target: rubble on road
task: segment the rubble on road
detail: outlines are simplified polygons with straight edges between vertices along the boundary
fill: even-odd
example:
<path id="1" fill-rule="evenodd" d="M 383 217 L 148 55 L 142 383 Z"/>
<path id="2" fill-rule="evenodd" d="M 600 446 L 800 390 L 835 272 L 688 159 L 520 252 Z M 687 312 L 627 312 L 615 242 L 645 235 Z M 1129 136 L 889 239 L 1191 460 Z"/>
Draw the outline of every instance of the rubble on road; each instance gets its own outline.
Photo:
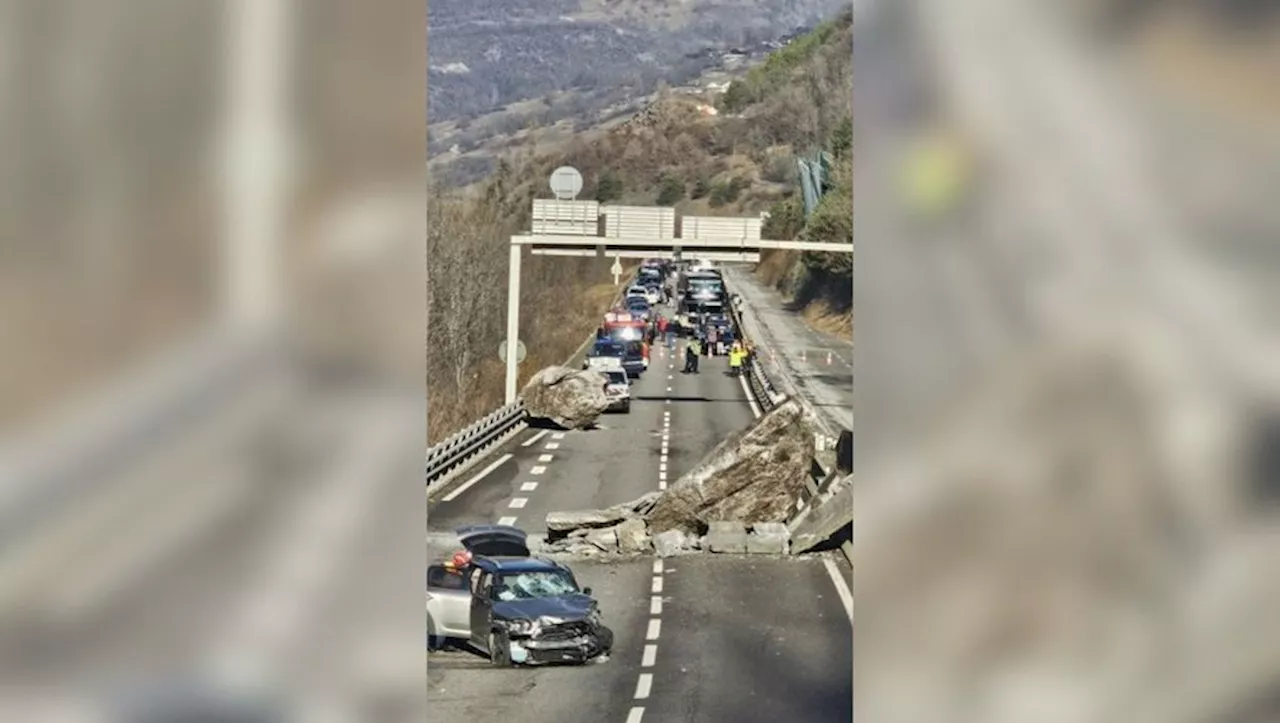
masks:
<path id="1" fill-rule="evenodd" d="M 655 491 L 632 501 L 602 509 L 552 512 L 547 515 L 545 521 L 549 536 L 554 539 L 566 536 L 581 536 L 579 531 L 612 527 L 626 520 L 641 517 L 652 509 L 661 493 Z"/>
<path id="2" fill-rule="evenodd" d="M 652 536 L 652 542 L 656 556 L 662 557 L 670 557 L 682 554 L 688 554 L 701 548 L 700 540 L 679 530 L 669 530 Z"/>
<path id="3" fill-rule="evenodd" d="M 700 550 L 722 553 L 787 554 L 793 536 L 785 523 L 795 500 L 804 488 L 813 462 L 814 417 L 809 409 L 790 399 L 760 418 L 752 427 L 720 444 L 700 463 L 663 492 L 653 492 L 633 501 L 602 509 L 551 512 L 546 517 L 549 551 L 588 555 L 607 553 L 632 555 L 652 552 L 663 558 Z"/>
<path id="4" fill-rule="evenodd" d="M 551 366 L 543 369 L 535 374 L 525 386 L 520 395 L 527 414 L 531 419 L 545 419 L 567 429 L 580 429 L 590 427 L 609 408 L 611 401 L 605 392 L 606 376 L 594 370 L 577 370 L 560 366 Z"/>
<path id="5" fill-rule="evenodd" d="M 619 551 L 624 554 L 641 554 L 651 551 L 653 547 L 644 522 L 641 518 L 633 518 L 624 521 L 613 528 L 618 540 Z"/>
<path id="6" fill-rule="evenodd" d="M 790 538 L 790 532 L 786 524 L 775 522 L 762 522 L 754 525 L 751 533 L 746 540 L 746 553 L 754 554 L 784 555 L 788 553 Z"/>
<path id="7" fill-rule="evenodd" d="M 617 552 L 619 549 L 619 537 L 615 530 L 611 528 L 593 530 L 589 531 L 584 537 L 585 542 L 594 546 L 605 552 Z"/>
<path id="8" fill-rule="evenodd" d="M 703 548 L 715 553 L 730 553 L 745 554 L 747 550 L 747 544 L 748 534 L 746 528 L 740 521 L 717 521 L 709 523 L 707 533 L 703 538 Z"/>
<path id="9" fill-rule="evenodd" d="M 697 534 L 713 521 L 733 520 L 749 525 L 759 522 L 785 522 L 792 504 L 808 480 L 813 457 L 815 419 L 810 411 L 794 399 L 789 399 L 764 415 L 745 431 L 722 442 L 693 469 L 674 483 L 661 496 L 646 517 L 651 534 L 674 529 Z"/>

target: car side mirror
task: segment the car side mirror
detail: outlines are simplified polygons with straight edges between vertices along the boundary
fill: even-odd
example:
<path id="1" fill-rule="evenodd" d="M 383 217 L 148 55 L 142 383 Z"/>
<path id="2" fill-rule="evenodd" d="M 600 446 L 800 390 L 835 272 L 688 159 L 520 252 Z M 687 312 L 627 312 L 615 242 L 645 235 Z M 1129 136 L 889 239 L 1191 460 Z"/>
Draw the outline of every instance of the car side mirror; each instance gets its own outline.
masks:
<path id="1" fill-rule="evenodd" d="M 592 588 L 590 587 L 587 587 L 583 588 L 582 593 L 589 596 L 592 595 Z"/>

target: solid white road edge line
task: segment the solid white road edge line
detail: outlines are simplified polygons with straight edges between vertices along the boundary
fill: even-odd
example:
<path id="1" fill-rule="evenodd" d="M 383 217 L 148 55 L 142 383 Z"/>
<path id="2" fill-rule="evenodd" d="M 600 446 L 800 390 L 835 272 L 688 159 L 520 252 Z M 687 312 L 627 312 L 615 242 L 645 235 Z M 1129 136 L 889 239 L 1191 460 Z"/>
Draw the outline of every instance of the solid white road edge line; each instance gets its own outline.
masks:
<path id="1" fill-rule="evenodd" d="M 853 597 L 834 560 L 829 557 L 824 557 L 823 560 L 824 565 L 834 585 L 849 618 L 852 624 L 853 619 Z"/>
<path id="2" fill-rule="evenodd" d="M 442 501 L 447 502 L 452 501 L 495 469 L 513 457 L 508 453 L 491 464 L 469 480 L 453 490 L 442 498 Z"/>
<path id="3" fill-rule="evenodd" d="M 529 439 L 522 444 L 525 448 L 534 444 L 540 439 L 547 434 L 549 430 L 541 430 L 535 434 Z"/>

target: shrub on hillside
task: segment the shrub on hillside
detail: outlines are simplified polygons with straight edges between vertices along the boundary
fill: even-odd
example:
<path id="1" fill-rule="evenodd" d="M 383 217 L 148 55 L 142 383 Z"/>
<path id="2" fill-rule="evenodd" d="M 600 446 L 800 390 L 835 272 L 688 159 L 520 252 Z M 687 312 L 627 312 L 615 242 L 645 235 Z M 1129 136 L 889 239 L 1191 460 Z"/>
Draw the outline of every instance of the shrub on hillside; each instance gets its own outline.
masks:
<path id="1" fill-rule="evenodd" d="M 764 221 L 761 234 L 764 238 L 776 240 L 794 240 L 804 228 L 805 220 L 802 200 L 794 195 L 772 205 L 769 210 L 769 216 Z"/>
<path id="2" fill-rule="evenodd" d="M 672 176 L 664 176 L 660 182 L 659 187 L 659 192 L 656 201 L 657 205 L 664 206 L 668 206 L 673 205 L 684 198 L 686 194 L 686 186 L 683 180 Z"/>
<path id="3" fill-rule="evenodd" d="M 762 176 L 765 180 L 776 183 L 791 183 L 795 181 L 798 171 L 795 159 L 789 154 L 779 154 L 769 157 L 763 165 Z"/>
<path id="4" fill-rule="evenodd" d="M 744 177 L 738 176 L 727 182 L 715 184 L 712 188 L 710 194 L 710 204 L 714 207 L 719 207 L 736 202 L 741 195 L 742 191 L 750 186 L 750 181 Z"/>
<path id="5" fill-rule="evenodd" d="M 621 197 L 624 189 L 622 182 L 612 171 L 606 171 L 601 175 L 598 183 L 595 197 L 597 201 L 604 203 L 615 200 Z"/>
<path id="6" fill-rule="evenodd" d="M 842 159 L 850 155 L 852 151 L 852 120 L 850 116 L 846 116 L 835 129 L 832 134 L 829 145 L 829 149 L 832 155 L 838 159 Z"/>

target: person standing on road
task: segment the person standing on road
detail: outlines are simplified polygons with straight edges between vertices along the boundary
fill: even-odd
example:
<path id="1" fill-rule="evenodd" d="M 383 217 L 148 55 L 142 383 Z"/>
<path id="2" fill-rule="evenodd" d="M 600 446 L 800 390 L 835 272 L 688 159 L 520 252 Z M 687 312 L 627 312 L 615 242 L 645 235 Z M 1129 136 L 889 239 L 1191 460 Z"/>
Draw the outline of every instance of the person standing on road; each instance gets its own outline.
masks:
<path id="1" fill-rule="evenodd" d="M 735 377 L 740 376 L 743 352 L 736 344 L 728 353 L 729 361 L 730 375 Z"/>
<path id="2" fill-rule="evenodd" d="M 692 373 L 693 371 L 696 359 L 696 339 L 690 338 L 685 345 L 685 362 L 681 373 Z"/>

